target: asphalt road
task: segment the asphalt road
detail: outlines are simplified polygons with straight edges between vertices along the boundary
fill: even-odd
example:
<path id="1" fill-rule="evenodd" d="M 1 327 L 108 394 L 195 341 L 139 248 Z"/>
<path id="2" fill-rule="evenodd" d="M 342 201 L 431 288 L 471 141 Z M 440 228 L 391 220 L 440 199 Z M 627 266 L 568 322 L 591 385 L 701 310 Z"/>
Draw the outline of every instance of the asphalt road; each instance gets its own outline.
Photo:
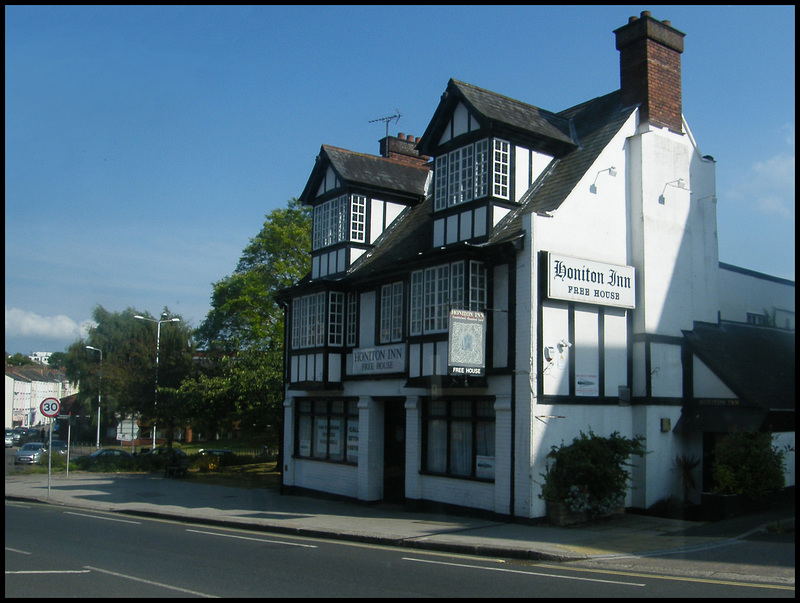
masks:
<path id="1" fill-rule="evenodd" d="M 625 597 L 794 597 L 794 588 L 739 578 L 674 575 L 655 569 L 649 572 L 611 567 L 518 562 L 288 536 L 151 519 L 39 503 L 7 502 L 5 509 L 5 597 L 258 597 Z"/>

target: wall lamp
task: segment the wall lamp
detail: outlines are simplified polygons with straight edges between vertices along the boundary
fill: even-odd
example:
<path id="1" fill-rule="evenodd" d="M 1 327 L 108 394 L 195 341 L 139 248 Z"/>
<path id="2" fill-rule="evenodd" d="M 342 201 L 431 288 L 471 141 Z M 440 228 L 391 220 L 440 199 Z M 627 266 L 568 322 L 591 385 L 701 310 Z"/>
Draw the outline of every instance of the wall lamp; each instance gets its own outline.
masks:
<path id="1" fill-rule="evenodd" d="M 665 193 L 668 186 L 672 186 L 686 191 L 691 193 L 691 191 L 685 187 L 685 181 L 683 178 L 679 178 L 676 180 L 672 181 L 665 184 L 661 194 L 658 199 L 659 204 L 665 205 Z"/>
<path id="2" fill-rule="evenodd" d="M 696 200 L 696 202 L 705 201 L 703 200 L 710 199 L 712 203 L 717 203 L 717 196 L 714 194 L 710 195 L 708 195 L 700 198 Z"/>
<path id="3" fill-rule="evenodd" d="M 612 166 L 609 168 L 598 171 L 594 181 L 590 187 L 590 193 L 595 194 L 597 193 L 597 188 L 596 184 L 597 180 L 602 173 L 607 172 L 612 177 L 616 177 L 617 173 L 615 166 Z"/>
<path id="4" fill-rule="evenodd" d="M 555 346 L 546 346 L 543 351 L 544 358 L 547 363 L 551 364 L 567 349 L 573 345 L 565 339 L 561 339 Z"/>

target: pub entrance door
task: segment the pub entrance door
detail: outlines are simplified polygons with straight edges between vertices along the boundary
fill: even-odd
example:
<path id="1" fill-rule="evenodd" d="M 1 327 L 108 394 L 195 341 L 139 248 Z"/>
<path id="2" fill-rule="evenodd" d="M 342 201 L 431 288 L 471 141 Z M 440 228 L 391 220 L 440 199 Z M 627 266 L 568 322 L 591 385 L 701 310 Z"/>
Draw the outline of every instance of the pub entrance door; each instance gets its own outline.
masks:
<path id="1" fill-rule="evenodd" d="M 383 500 L 387 502 L 404 502 L 405 496 L 405 440 L 406 426 L 404 401 L 400 400 L 384 402 L 384 495 Z"/>

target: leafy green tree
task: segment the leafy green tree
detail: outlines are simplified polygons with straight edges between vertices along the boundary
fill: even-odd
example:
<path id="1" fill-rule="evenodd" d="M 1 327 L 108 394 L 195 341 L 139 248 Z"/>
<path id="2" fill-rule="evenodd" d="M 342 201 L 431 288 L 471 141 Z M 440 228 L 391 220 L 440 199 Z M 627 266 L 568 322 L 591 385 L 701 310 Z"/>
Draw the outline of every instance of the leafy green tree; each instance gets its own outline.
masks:
<path id="1" fill-rule="evenodd" d="M 62 352 L 55 352 L 50 355 L 48 360 L 48 364 L 50 368 L 56 369 L 63 368 L 67 357 L 66 353 Z"/>
<path id="2" fill-rule="evenodd" d="M 185 418 L 186 413 L 169 393 L 161 394 L 161 390 L 175 389 L 192 372 L 192 351 L 191 328 L 181 322 L 162 325 L 159 349 L 158 382 L 159 395 L 157 406 L 155 399 L 156 344 L 157 326 L 150 316 L 129 308 L 122 312 L 110 312 L 98 305 L 92 315 L 95 325 L 90 331 L 86 339 L 79 339 L 69 346 L 64 362 L 67 378 L 74 383 L 81 383 L 77 402 L 86 408 L 93 408 L 93 422 L 97 413 L 98 393 L 102 393 L 101 420 L 114 424 L 119 416 L 133 413 L 146 421 L 154 420 L 165 428 L 169 438 L 177 421 Z M 87 349 L 87 345 L 102 350 L 102 364 L 98 352 Z M 136 315 L 143 315 L 151 320 L 135 319 Z M 164 312 L 172 316 L 166 307 Z"/>
<path id="3" fill-rule="evenodd" d="M 213 285 L 211 311 L 195 333 L 198 343 L 207 349 L 221 348 L 227 351 L 254 348 L 262 349 L 283 337 L 283 313 L 275 299 L 275 293 L 294 284 L 307 274 L 310 268 L 311 209 L 302 206 L 297 199 L 291 199 L 286 208 L 279 208 L 268 214 L 261 230 L 243 251 L 234 273 Z"/>
<path id="4" fill-rule="evenodd" d="M 182 385 L 181 392 L 188 400 L 193 400 L 194 411 L 200 422 L 210 427 L 227 425 L 237 421 L 245 428 L 262 429 L 268 424 L 276 426 L 279 434 L 282 421 L 284 313 L 276 300 L 276 293 L 294 284 L 307 274 L 310 268 L 311 228 L 311 210 L 301 205 L 297 199 L 291 199 L 286 208 L 277 208 L 267 215 L 262 228 L 243 251 L 234 273 L 214 284 L 211 311 L 195 333 L 198 343 L 208 354 L 209 361 L 201 376 Z"/>
<path id="5" fill-rule="evenodd" d="M 27 356 L 20 353 L 16 353 L 10 356 L 6 352 L 6 364 L 10 366 L 19 366 L 33 364 L 35 363 Z"/>

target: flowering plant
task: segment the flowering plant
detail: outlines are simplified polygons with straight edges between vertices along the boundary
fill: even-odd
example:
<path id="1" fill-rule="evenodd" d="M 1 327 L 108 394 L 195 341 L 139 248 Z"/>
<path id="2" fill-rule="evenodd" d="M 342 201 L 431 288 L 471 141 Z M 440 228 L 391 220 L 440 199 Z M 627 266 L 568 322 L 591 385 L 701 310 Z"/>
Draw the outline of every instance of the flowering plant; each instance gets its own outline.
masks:
<path id="1" fill-rule="evenodd" d="M 624 502 L 630 474 L 629 469 L 631 456 L 642 456 L 646 453 L 643 437 L 627 438 L 614 431 L 609 437 L 596 436 L 590 429 L 588 436 L 582 432 L 570 445 L 553 446 L 548 456 L 549 461 L 540 497 L 551 502 L 563 502 L 574 513 L 586 513 L 591 517 L 602 516 L 620 507 Z"/>

